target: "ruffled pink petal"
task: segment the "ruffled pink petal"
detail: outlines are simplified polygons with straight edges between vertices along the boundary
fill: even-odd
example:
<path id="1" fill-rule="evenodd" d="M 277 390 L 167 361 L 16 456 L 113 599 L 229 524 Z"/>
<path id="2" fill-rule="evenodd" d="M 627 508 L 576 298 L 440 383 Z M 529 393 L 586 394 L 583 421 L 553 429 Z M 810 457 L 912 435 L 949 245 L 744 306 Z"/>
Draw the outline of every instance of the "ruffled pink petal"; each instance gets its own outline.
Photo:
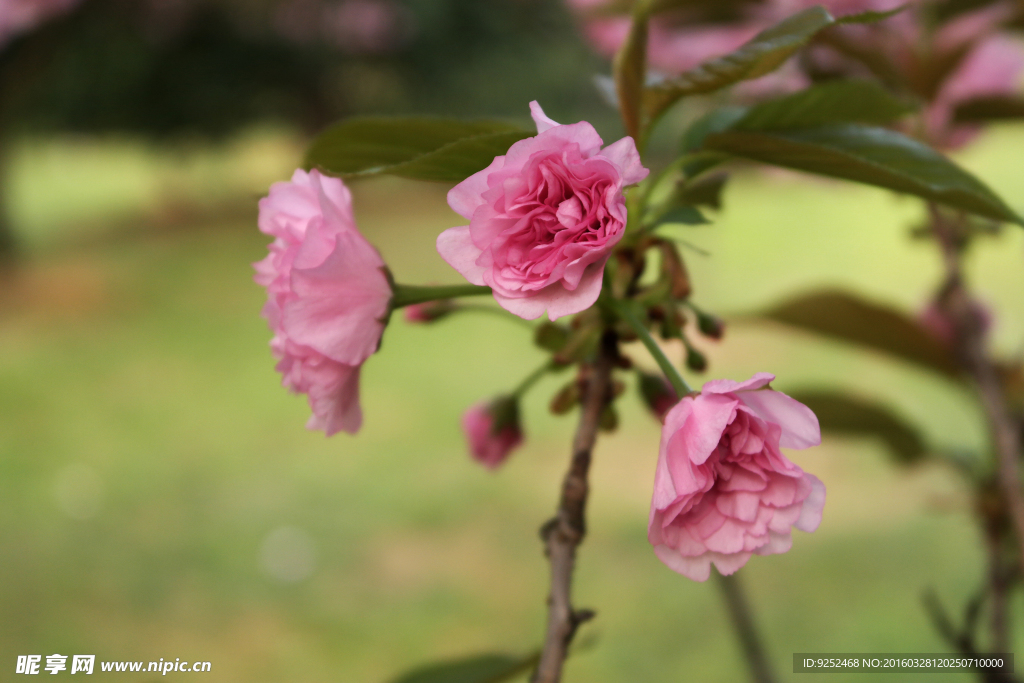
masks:
<path id="1" fill-rule="evenodd" d="M 751 379 L 741 382 L 725 379 L 712 380 L 704 384 L 702 388 L 702 393 L 707 394 L 722 394 L 753 390 L 759 389 L 766 386 L 775 379 L 775 375 L 768 373 L 756 373 Z"/>
<path id="2" fill-rule="evenodd" d="M 443 259 L 471 283 L 480 286 L 485 284 L 483 276 L 485 268 L 476 264 L 483 251 L 474 245 L 471 235 L 469 225 L 447 229 L 439 235 L 436 242 L 436 247 L 439 254 Z"/>
<path id="3" fill-rule="evenodd" d="M 825 485 L 813 475 L 805 473 L 803 477 L 811 483 L 811 492 L 803 503 L 800 516 L 793 526 L 808 533 L 813 532 L 819 527 L 822 518 L 826 495 Z"/>
<path id="4" fill-rule="evenodd" d="M 538 133 L 542 133 L 550 129 L 562 125 L 547 117 L 538 102 L 534 99 L 529 105 L 532 117 L 536 125 Z"/>
<path id="5" fill-rule="evenodd" d="M 321 265 L 310 268 L 293 268 L 291 282 L 295 297 L 284 306 L 282 312 L 283 327 L 292 341 L 312 348 L 338 362 L 357 366 L 375 352 L 383 331 L 383 322 L 391 295 L 389 284 L 381 269 L 384 265 L 376 251 L 355 231 L 335 234 L 335 247 Z"/>
<path id="6" fill-rule="evenodd" d="M 607 158 L 620 169 L 623 185 L 627 186 L 638 183 L 648 176 L 649 170 L 643 167 L 640 156 L 631 137 L 627 136 L 601 149 L 601 155 Z"/>
<path id="7" fill-rule="evenodd" d="M 488 178 L 495 172 L 503 168 L 505 161 L 505 156 L 497 156 L 485 169 L 474 174 L 454 187 L 448 192 L 447 199 L 449 206 L 457 213 L 466 219 L 471 220 L 476 209 L 484 204 L 482 197 L 483 193 L 488 190 Z"/>
<path id="8" fill-rule="evenodd" d="M 754 391 L 743 391 L 738 394 L 741 401 L 764 421 L 781 426 L 780 445 L 787 448 L 803 449 L 820 444 L 821 440 L 819 422 L 813 411 L 798 401 L 780 392 L 769 390 L 758 390 Z"/>
<path id="9" fill-rule="evenodd" d="M 727 425 L 732 421 L 737 401 L 727 396 L 711 394 L 699 396 L 693 403 L 691 415 L 685 427 L 680 433 L 688 462 L 698 465 L 703 464 L 717 447 Z"/>
<path id="10" fill-rule="evenodd" d="M 707 554 L 695 557 L 683 557 L 671 548 L 663 545 L 654 546 L 655 554 L 668 568 L 694 581 L 703 582 L 709 578 L 710 573 L 711 557 Z"/>

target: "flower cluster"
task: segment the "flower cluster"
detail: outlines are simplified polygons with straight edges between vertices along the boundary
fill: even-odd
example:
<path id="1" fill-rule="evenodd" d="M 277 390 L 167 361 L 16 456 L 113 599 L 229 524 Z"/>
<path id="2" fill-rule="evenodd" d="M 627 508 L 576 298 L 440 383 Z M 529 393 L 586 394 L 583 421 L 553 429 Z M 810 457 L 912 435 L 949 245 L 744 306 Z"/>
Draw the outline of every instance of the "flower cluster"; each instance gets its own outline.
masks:
<path id="1" fill-rule="evenodd" d="M 470 407 L 461 423 L 473 459 L 490 469 L 496 469 L 523 440 L 518 397 L 544 373 L 586 357 L 608 323 L 593 307 L 602 291 L 606 265 L 625 233 L 627 221 L 625 190 L 648 175 L 629 136 L 606 147 L 590 123 L 558 125 L 533 101 L 530 108 L 539 133 L 516 143 L 484 169 L 456 185 L 448 194 L 449 205 L 470 223 L 444 231 L 437 239 L 438 254 L 473 284 L 488 286 L 499 306 L 525 319 L 578 315 L 570 328 L 548 322 L 539 327 L 538 343 L 556 354 L 514 392 Z M 648 536 L 665 565 L 695 580 L 706 580 L 713 562 L 723 574 L 733 573 L 753 555 L 786 552 L 792 527 L 812 532 L 821 519 L 824 485 L 785 458 L 780 447 L 805 448 L 819 442 L 818 423 L 809 409 L 767 386 L 774 377 L 763 373 L 746 382 L 712 381 L 697 396 L 683 396 L 662 378 L 640 372 L 640 392 L 651 409 L 664 422 Z M 377 349 L 392 309 L 407 305 L 406 320 L 419 323 L 438 321 L 458 309 L 450 298 L 414 296 L 402 296 L 408 289 L 394 284 L 382 258 L 355 227 L 350 193 L 340 179 L 298 169 L 290 182 L 275 184 L 260 203 L 259 228 L 274 239 L 266 258 L 255 264 L 257 282 L 267 288 L 268 300 L 262 312 L 274 334 L 271 345 L 286 387 L 307 395 L 313 414 L 307 426 L 330 433 L 357 431 L 362 422 L 357 385 L 361 366 Z M 661 324 L 664 336 L 684 338 L 679 331 L 687 319 L 675 304 L 688 296 L 689 286 L 680 257 L 668 242 L 651 238 L 649 246 L 661 250 L 665 300 L 648 308 L 648 325 Z M 589 368 L 563 388 L 552 403 L 553 412 L 565 412 L 579 401 Z M 617 262 L 615 281 L 628 276 L 634 288 L 643 268 L 628 264 L 643 254 L 633 249 Z M 722 322 L 691 305 L 701 334 L 713 339 L 722 337 Z M 618 420 L 609 404 L 599 426 L 612 430 Z M 626 357 L 617 355 L 619 368 L 633 367 Z"/>

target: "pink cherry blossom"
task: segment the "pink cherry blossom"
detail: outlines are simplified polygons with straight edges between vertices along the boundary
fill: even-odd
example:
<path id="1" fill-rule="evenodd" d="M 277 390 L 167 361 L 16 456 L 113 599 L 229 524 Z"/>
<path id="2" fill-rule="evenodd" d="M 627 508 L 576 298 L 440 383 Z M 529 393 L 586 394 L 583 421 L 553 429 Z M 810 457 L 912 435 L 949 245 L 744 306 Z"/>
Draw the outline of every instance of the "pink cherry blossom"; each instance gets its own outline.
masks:
<path id="1" fill-rule="evenodd" d="M 518 409 L 513 400 L 503 396 L 495 401 L 479 403 L 469 408 L 462 417 L 462 427 L 469 446 L 471 456 L 489 469 L 494 469 L 501 465 L 512 451 L 522 443 L 523 437 L 518 418 Z"/>
<path id="2" fill-rule="evenodd" d="M 976 98 L 1013 95 L 1018 92 L 1024 68 L 1024 46 L 1020 41 L 1005 34 L 994 34 L 975 44 L 954 71 L 944 82 L 937 95 L 925 112 L 925 124 L 930 137 L 936 144 L 949 148 L 961 147 L 976 137 L 980 127 L 974 125 L 955 124 L 954 117 L 957 106 Z"/>
<path id="3" fill-rule="evenodd" d="M 745 382 L 717 380 L 706 383 L 699 395 L 685 397 L 666 415 L 659 453 L 647 536 L 660 560 L 675 571 L 699 582 L 708 579 L 712 562 L 723 576 L 736 572 L 755 553 L 763 555 L 787 552 L 792 545 L 791 527 L 812 533 L 820 524 L 825 498 L 825 486 L 815 477 L 804 472 L 781 453 L 780 447 L 803 449 L 821 443 L 817 418 L 805 405 L 767 387 L 775 376 L 760 372 Z"/>
<path id="4" fill-rule="evenodd" d="M 525 319 L 536 319 L 546 310 L 551 321 L 589 308 L 600 295 L 604 265 L 625 230 L 626 212 L 623 189 L 647 176 L 632 138 L 626 137 L 606 147 L 591 124 L 584 122 L 563 126 L 549 119 L 536 102 L 531 102 L 531 110 L 539 135 L 519 141 L 487 167 L 454 187 L 447 196 L 450 207 L 469 221 L 469 225 L 448 229 L 437 238 L 438 254 L 473 284 L 491 286 L 495 300 L 505 309 Z"/>
<path id="5" fill-rule="evenodd" d="M 0 0 L 0 46 L 15 35 L 28 31 L 40 24 L 58 15 L 69 11 L 82 0 Z"/>
<path id="6" fill-rule="evenodd" d="M 328 436 L 340 431 L 355 433 L 363 422 L 358 399 L 359 370 L 363 362 L 378 349 L 392 292 L 380 256 L 358 231 L 353 218 L 350 193 L 340 179 L 299 169 L 289 182 L 275 183 L 259 204 L 259 230 L 275 238 L 265 259 L 255 264 L 257 283 L 267 288 L 268 298 L 262 312 L 274 334 L 271 347 L 286 386 L 296 393 L 306 393 L 313 413 L 306 428 L 324 430 Z"/>

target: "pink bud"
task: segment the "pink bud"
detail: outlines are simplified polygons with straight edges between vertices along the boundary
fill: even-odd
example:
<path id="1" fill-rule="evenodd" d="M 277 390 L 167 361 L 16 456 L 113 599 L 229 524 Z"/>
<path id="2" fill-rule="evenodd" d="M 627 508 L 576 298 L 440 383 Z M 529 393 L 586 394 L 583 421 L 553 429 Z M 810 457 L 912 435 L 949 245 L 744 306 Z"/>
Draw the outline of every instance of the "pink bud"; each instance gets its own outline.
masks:
<path id="1" fill-rule="evenodd" d="M 500 397 L 489 403 L 478 403 L 467 410 L 462 417 L 462 427 L 468 443 L 471 456 L 486 467 L 493 470 L 500 466 L 512 451 L 522 443 L 523 437 L 518 412 L 518 405 L 514 398 Z"/>

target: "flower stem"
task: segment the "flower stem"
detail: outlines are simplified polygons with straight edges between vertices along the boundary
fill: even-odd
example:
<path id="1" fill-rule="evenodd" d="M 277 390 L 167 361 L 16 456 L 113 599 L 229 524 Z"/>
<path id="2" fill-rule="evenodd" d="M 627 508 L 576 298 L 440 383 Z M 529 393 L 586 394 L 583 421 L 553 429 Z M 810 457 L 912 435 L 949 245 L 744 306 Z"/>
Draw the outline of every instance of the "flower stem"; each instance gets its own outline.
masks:
<path id="1" fill-rule="evenodd" d="M 660 368 L 680 397 L 694 392 L 679 371 L 667 357 L 652 336 L 647 328 L 641 322 L 632 310 L 628 302 L 608 298 L 606 305 L 631 326 L 649 352 L 653 356 Z"/>
<path id="2" fill-rule="evenodd" d="M 466 312 L 481 312 L 499 316 L 503 318 L 520 324 L 532 330 L 534 326 L 533 322 L 522 318 L 508 312 L 503 309 L 485 304 L 460 304 L 451 312 L 455 313 Z"/>
<path id="3" fill-rule="evenodd" d="M 491 287 L 471 285 L 422 286 L 394 284 L 391 304 L 392 310 L 415 304 L 458 297 L 491 294 Z"/>
<path id="4" fill-rule="evenodd" d="M 554 364 L 550 359 L 523 380 L 512 393 L 512 398 L 521 398 L 530 388 L 553 368 Z"/>
<path id="5" fill-rule="evenodd" d="M 571 599 L 571 589 L 577 549 L 586 532 L 585 511 L 589 490 L 588 473 L 602 413 L 610 400 L 612 391 L 611 376 L 618 350 L 615 332 L 608 331 L 603 336 L 597 361 L 591 368 L 584 392 L 580 421 L 574 440 L 570 467 L 563 481 L 559 506 L 555 517 L 543 526 L 541 532 L 551 569 L 551 583 L 548 601 L 548 623 L 541 657 L 530 683 L 559 683 L 568 649 L 579 626 L 594 616 L 594 611 L 574 608 Z"/>
<path id="6" fill-rule="evenodd" d="M 725 600 L 753 679 L 757 683 L 774 683 L 770 665 L 752 617 L 750 609 L 738 578 L 735 574 L 727 576 L 712 572 L 716 576 Z"/>

